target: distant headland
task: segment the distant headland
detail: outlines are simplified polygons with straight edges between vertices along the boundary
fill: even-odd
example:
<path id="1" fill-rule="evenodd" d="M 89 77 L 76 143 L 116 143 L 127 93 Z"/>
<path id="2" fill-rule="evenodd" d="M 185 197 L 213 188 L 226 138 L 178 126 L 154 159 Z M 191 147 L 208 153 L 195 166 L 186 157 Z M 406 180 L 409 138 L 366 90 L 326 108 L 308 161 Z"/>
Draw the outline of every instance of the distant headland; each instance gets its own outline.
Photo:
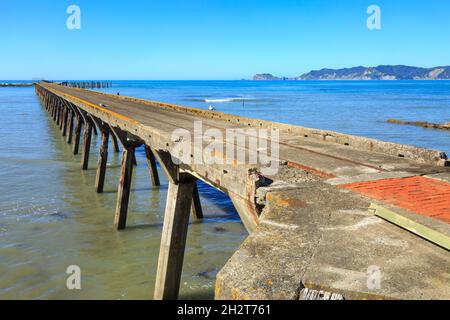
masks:
<path id="1" fill-rule="evenodd" d="M 424 68 L 400 65 L 381 65 L 376 67 L 365 67 L 361 66 L 349 68 L 337 69 L 328 69 L 314 70 L 297 77 L 290 78 L 288 77 L 278 77 L 268 73 L 258 74 L 253 77 L 253 80 L 337 80 L 450 80 L 450 66 L 428 68 Z"/>

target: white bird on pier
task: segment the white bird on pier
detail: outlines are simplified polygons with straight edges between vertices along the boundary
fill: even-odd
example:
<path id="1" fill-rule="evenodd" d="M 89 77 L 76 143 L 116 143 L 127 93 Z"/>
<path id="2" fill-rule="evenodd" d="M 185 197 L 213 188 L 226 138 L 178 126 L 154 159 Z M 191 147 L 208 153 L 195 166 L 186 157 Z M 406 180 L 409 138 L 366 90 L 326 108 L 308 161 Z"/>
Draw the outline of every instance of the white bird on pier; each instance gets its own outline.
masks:
<path id="1" fill-rule="evenodd" d="M 209 107 L 209 111 L 215 111 L 216 110 L 211 104 Z"/>

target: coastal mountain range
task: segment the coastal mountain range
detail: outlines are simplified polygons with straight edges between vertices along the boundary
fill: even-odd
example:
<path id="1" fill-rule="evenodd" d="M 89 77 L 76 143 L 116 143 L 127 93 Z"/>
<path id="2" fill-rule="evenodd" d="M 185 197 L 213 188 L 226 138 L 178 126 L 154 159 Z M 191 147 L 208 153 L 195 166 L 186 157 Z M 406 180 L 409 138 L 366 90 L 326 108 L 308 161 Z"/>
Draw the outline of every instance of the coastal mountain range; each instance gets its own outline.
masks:
<path id="1" fill-rule="evenodd" d="M 337 69 L 328 69 L 314 70 L 297 77 L 292 78 L 284 77 L 278 77 L 268 73 L 258 74 L 253 77 L 253 80 L 450 80 L 450 66 L 428 68 L 424 68 L 401 65 L 382 65 L 375 67 L 367 67 L 361 66 L 349 68 Z"/>

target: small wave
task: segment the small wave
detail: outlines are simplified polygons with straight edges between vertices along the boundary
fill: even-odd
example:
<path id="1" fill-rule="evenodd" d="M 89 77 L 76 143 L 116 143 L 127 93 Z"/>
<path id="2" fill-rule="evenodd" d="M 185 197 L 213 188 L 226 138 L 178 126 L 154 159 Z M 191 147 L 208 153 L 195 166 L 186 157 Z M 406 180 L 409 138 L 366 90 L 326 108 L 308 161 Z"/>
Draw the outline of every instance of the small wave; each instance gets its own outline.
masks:
<path id="1" fill-rule="evenodd" d="M 235 102 L 250 101 L 254 99 L 246 98 L 223 98 L 221 99 L 204 99 L 204 102 L 211 103 L 232 102 Z"/>

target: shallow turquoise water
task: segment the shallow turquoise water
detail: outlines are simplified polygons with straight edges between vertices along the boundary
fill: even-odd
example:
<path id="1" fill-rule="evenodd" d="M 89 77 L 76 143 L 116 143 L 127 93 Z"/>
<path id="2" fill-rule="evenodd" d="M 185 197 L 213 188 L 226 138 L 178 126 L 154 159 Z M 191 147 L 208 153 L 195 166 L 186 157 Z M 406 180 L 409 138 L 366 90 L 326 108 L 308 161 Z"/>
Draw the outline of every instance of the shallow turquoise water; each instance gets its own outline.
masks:
<path id="1" fill-rule="evenodd" d="M 98 145 L 98 138 L 93 141 L 90 169 L 86 173 L 80 170 L 79 157 L 72 156 L 70 148 L 63 140 L 58 129 L 39 103 L 32 88 L 0 88 L 0 298 L 7 299 L 132 299 L 150 299 L 152 295 L 167 185 L 164 175 L 161 172 L 162 188 L 151 187 L 143 150 L 138 151 L 138 162 L 131 195 L 128 229 L 124 232 L 115 232 L 112 227 L 120 161 L 120 156 L 111 152 L 104 194 L 98 195 L 93 192 Z M 212 105 L 219 111 L 265 119 L 362 135 L 387 140 L 450 151 L 450 132 L 384 123 L 387 118 L 441 122 L 450 122 L 450 82 L 260 82 L 238 81 L 115 81 L 110 92 L 203 108 Z M 190 226 L 181 290 L 181 298 L 212 298 L 214 279 L 216 273 L 237 248 L 246 236 L 246 232 L 228 198 L 202 183 L 200 190 L 207 220 Z M 66 288 L 66 267 L 76 264 L 80 266 L 82 273 L 82 291 L 71 291 Z"/>

